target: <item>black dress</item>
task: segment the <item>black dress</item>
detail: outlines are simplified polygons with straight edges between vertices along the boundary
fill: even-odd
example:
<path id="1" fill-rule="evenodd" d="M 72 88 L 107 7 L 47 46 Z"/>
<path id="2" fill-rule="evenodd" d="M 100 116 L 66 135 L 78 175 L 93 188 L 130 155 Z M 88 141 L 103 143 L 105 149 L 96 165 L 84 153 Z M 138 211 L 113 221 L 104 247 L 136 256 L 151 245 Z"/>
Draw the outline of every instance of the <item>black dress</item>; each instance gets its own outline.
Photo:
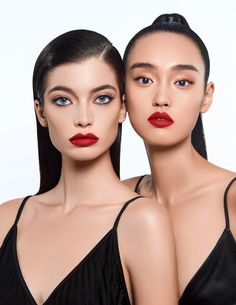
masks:
<path id="1" fill-rule="evenodd" d="M 236 243 L 230 228 L 227 200 L 228 193 L 231 186 L 236 179 L 236 176 L 228 185 L 224 193 L 224 209 L 226 225 L 225 228 L 215 246 L 209 255 L 190 281 L 186 287 L 179 301 L 179 305 L 236 305 Z M 139 187 L 144 175 L 139 180 L 135 188 L 135 192 L 139 193 Z"/>
<path id="2" fill-rule="evenodd" d="M 119 251 L 117 232 L 117 228 L 121 215 L 129 204 L 142 196 L 136 196 L 125 203 L 118 215 L 113 226 L 80 263 L 57 285 L 43 305 L 130 305 L 130 302 L 125 282 Z M 37 305 L 22 275 L 18 261 L 16 248 L 17 230 L 17 224 L 24 206 L 29 197 L 26 197 L 22 202 L 13 225 L 6 236 L 0 250 L 0 305 Z"/>

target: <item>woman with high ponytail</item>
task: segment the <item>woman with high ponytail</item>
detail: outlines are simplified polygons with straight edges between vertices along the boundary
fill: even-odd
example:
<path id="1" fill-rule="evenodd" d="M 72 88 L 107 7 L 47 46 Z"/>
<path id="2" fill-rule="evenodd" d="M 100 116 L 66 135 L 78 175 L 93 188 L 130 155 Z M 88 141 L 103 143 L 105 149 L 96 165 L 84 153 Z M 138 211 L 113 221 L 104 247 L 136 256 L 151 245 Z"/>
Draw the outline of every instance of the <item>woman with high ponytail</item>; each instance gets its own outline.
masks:
<path id="1" fill-rule="evenodd" d="M 167 207 L 171 220 L 175 238 L 178 270 L 179 298 L 179 305 L 236 305 L 236 246 L 235 242 L 236 234 L 236 174 L 230 171 L 218 167 L 208 162 L 202 119 L 202 114 L 208 110 L 212 101 L 214 89 L 214 84 L 208 81 L 210 69 L 210 62 L 207 48 L 199 36 L 192 30 L 184 17 L 178 14 L 162 14 L 151 25 L 141 30 L 131 39 L 126 48 L 124 56 L 126 75 L 126 88 L 125 97 L 131 123 L 135 130 L 144 141 L 151 169 L 151 175 L 146 175 L 129 179 L 124 182 L 141 195 L 154 199 L 160 204 Z"/>

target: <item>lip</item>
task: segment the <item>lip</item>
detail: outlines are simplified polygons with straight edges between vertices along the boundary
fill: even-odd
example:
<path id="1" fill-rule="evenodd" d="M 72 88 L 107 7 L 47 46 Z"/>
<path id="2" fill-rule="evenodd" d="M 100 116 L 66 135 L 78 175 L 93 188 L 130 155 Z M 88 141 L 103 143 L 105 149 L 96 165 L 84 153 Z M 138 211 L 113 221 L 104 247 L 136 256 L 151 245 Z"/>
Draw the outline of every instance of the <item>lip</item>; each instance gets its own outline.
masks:
<path id="1" fill-rule="evenodd" d="M 167 127 L 173 124 L 174 122 L 172 118 L 165 112 L 154 112 L 148 119 L 149 123 L 154 126 L 162 128 Z"/>
<path id="2" fill-rule="evenodd" d="M 99 138 L 93 134 L 91 133 L 84 134 L 80 133 L 78 133 L 69 139 L 69 140 L 73 145 L 83 147 L 90 146 L 94 144 L 98 141 Z"/>

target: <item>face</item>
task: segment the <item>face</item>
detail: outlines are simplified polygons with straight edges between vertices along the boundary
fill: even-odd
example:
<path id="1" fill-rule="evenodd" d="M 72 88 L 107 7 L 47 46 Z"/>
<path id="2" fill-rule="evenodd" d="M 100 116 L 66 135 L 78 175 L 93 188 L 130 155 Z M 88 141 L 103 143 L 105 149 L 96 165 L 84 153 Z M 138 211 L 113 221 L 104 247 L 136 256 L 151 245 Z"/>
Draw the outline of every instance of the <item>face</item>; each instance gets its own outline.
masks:
<path id="1" fill-rule="evenodd" d="M 107 152 L 117 136 L 118 126 L 125 118 L 125 112 L 124 103 L 122 103 L 118 85 L 115 74 L 111 67 L 102 59 L 98 57 L 92 57 L 82 62 L 68 63 L 58 66 L 49 72 L 46 79 L 43 108 L 36 100 L 35 105 L 36 112 L 41 125 L 48 128 L 51 140 L 53 144 L 61 153 L 63 157 L 71 158 L 78 161 L 82 161 L 94 159 Z"/>
<path id="2" fill-rule="evenodd" d="M 131 123 L 136 131 L 144 140 L 148 145 L 161 146 L 175 145 L 183 141 L 190 141 L 192 130 L 196 123 L 199 113 L 207 111 L 211 102 L 214 88 L 212 82 L 205 88 L 204 81 L 204 63 L 198 48 L 188 37 L 180 34 L 164 32 L 156 32 L 143 36 L 137 40 L 130 52 L 126 66 L 126 99 L 128 111 Z"/>

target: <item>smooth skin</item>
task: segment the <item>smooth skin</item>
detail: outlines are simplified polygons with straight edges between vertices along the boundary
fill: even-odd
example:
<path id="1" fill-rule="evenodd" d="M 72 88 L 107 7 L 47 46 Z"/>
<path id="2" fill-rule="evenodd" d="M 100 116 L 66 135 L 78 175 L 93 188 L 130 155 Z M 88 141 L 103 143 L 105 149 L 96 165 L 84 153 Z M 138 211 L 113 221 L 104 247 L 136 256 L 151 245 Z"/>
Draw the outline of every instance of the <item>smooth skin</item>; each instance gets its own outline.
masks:
<path id="1" fill-rule="evenodd" d="M 74 267 L 78 264 L 112 227 L 116 217 L 125 202 L 136 195 L 133 191 L 129 190 L 116 176 L 111 163 L 109 148 L 116 138 L 118 123 L 124 122 L 126 110 L 120 94 L 115 74 L 109 65 L 99 57 L 92 57 L 82 62 L 65 64 L 54 68 L 47 76 L 43 108 L 36 99 L 35 104 L 36 114 L 42 126 L 48 128 L 52 142 L 62 155 L 62 173 L 58 185 L 53 189 L 43 194 L 31 197 L 27 203 L 18 224 L 17 251 L 21 270 L 24 278 L 37 304 L 42 305 L 56 287 Z M 131 303 L 137 305 L 172 305 L 177 304 L 177 285 L 176 264 L 174 243 L 167 210 L 149 199 L 141 198 L 130 204 L 122 216 L 118 228 L 119 245 L 124 275 Z M 0 206 L 0 245 L 2 243 L 13 222 L 22 199 L 17 199 L 5 203 Z M 68 139 L 80 132 L 84 134 L 91 132 L 99 138 L 97 143 L 91 146 L 81 147 L 74 146 Z"/>
<path id="2" fill-rule="evenodd" d="M 207 111 L 212 103 L 214 84 L 211 82 L 204 86 L 204 63 L 198 48 L 191 39 L 181 34 L 164 32 L 154 32 L 146 35 L 138 39 L 129 53 L 126 69 L 126 102 L 131 124 L 144 141 L 150 163 L 151 173 L 142 180 L 140 187 L 140 194 L 151 198 L 168 209 L 176 242 L 179 294 L 181 296 L 186 286 L 211 252 L 222 233 L 225 227 L 225 223 L 223 203 L 223 194 L 227 185 L 236 174 L 227 170 L 218 167 L 205 160 L 196 152 L 191 144 L 191 132 L 197 120 L 198 115 Z M 147 119 L 150 115 L 156 111 L 169 113 L 174 122 L 171 126 L 163 128 L 154 127 Z M 233 185 L 228 198 L 232 232 L 236 237 L 236 210 L 235 206 L 236 194 L 236 186 Z M 125 181 L 125 184 L 133 190 L 139 178 L 135 177 Z"/>

